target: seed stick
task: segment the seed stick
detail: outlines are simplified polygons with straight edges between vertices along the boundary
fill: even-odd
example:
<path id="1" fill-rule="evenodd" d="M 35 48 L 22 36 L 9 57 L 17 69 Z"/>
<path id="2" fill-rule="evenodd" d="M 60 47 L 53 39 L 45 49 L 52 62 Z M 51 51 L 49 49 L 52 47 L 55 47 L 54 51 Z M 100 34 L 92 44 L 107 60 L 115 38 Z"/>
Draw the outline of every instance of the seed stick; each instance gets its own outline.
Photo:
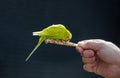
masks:
<path id="1" fill-rule="evenodd" d="M 56 40 L 46 39 L 45 42 L 47 45 L 49 43 L 54 44 L 67 46 L 74 47 L 78 46 L 78 44 L 72 42 L 61 40 Z"/>

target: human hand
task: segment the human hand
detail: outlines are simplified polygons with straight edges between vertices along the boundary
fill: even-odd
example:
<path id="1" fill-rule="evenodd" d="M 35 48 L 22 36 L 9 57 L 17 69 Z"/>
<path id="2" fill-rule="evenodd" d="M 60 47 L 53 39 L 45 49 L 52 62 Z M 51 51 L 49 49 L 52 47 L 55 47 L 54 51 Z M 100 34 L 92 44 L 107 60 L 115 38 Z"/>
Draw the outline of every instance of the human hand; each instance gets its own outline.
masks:
<path id="1" fill-rule="evenodd" d="M 84 64 L 83 68 L 87 71 L 89 72 L 93 72 L 106 78 L 120 78 L 120 50 L 117 46 L 110 42 L 98 39 L 93 39 L 89 40 L 85 40 L 78 43 L 78 47 L 76 47 L 79 53 L 82 55 Z"/>

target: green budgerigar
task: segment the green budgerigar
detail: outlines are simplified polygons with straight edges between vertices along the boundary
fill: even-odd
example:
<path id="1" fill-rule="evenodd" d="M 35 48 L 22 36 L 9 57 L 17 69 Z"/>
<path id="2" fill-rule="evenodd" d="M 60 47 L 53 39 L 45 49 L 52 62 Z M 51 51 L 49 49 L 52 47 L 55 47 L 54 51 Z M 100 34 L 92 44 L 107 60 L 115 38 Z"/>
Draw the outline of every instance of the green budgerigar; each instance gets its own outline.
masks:
<path id="1" fill-rule="evenodd" d="M 42 30 L 43 31 L 33 32 L 34 37 L 35 36 L 40 36 L 38 43 L 29 55 L 26 59 L 26 62 L 28 60 L 35 51 L 41 44 L 44 40 L 48 39 L 55 40 L 69 41 L 70 41 L 72 37 L 72 34 L 71 33 L 64 25 L 60 24 L 57 24 L 49 26 L 48 27 Z"/>

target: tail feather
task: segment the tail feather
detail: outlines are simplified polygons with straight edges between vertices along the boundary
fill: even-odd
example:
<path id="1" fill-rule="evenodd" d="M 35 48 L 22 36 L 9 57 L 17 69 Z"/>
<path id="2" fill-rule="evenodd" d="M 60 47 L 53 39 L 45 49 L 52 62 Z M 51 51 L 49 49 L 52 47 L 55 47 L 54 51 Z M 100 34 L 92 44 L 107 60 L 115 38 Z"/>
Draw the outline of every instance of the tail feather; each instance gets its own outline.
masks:
<path id="1" fill-rule="evenodd" d="M 29 59 L 37 49 L 46 38 L 45 37 L 41 37 L 38 43 L 29 55 L 26 59 L 25 61 L 28 61 Z"/>

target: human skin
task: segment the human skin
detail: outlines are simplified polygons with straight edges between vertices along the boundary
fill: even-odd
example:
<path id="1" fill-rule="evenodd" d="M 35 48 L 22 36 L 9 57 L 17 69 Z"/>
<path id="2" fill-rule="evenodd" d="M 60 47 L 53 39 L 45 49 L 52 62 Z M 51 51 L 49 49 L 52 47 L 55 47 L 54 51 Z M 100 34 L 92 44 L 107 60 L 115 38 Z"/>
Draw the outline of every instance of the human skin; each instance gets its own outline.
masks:
<path id="1" fill-rule="evenodd" d="M 120 78 L 120 48 L 119 48 L 114 44 L 111 42 L 106 41 L 99 39 L 93 39 L 89 40 L 85 40 L 80 42 L 78 42 L 78 47 L 76 47 L 77 51 L 82 55 L 82 60 L 84 63 L 84 67 L 83 65 L 84 70 L 88 71 L 89 72 L 93 72 L 106 78 Z"/>

